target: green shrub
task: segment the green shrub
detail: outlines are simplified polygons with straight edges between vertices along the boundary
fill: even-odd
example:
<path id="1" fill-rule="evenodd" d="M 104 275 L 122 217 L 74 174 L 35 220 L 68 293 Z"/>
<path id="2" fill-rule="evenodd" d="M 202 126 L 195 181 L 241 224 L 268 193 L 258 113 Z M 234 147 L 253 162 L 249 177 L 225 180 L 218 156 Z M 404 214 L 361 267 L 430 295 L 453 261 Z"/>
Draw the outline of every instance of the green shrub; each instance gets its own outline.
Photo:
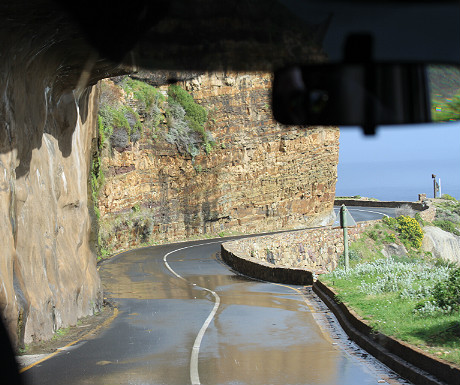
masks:
<path id="1" fill-rule="evenodd" d="M 212 150 L 213 146 L 211 143 L 212 142 L 205 142 L 204 147 L 206 154 L 210 154 Z"/>
<path id="2" fill-rule="evenodd" d="M 375 241 L 379 241 L 380 239 L 380 233 L 376 230 L 378 229 L 372 229 L 367 231 L 367 235 L 370 236 L 368 237 Z"/>
<path id="3" fill-rule="evenodd" d="M 428 223 L 421 217 L 420 213 L 416 213 L 414 217 L 416 219 L 420 226 L 422 226 L 422 227 L 426 225 Z"/>
<path id="4" fill-rule="evenodd" d="M 127 144 L 126 139 L 136 142 L 142 135 L 142 125 L 140 119 L 139 114 L 130 107 L 122 104 L 115 107 L 110 105 L 102 105 L 99 110 L 99 114 L 98 119 L 100 128 L 99 131 L 102 137 L 101 142 L 105 142 L 106 138 L 110 137 L 111 141 L 112 147 L 125 147 Z M 120 132 L 122 131 L 126 132 L 126 137 Z"/>
<path id="5" fill-rule="evenodd" d="M 123 80 L 120 85 L 126 93 L 133 93 L 133 98 L 142 104 L 143 109 L 148 110 L 155 105 L 162 104 L 165 100 L 165 98 L 158 89 L 142 81 L 136 80 L 131 78 L 127 76 Z"/>
<path id="6" fill-rule="evenodd" d="M 396 218 L 397 222 L 398 222 L 398 226 L 397 230 L 402 240 L 407 242 L 409 246 L 416 248 L 420 248 L 422 243 L 423 237 L 423 231 L 416 219 L 406 216 L 401 216 Z"/>
<path id="7" fill-rule="evenodd" d="M 418 220 L 414 218 L 407 216 L 403 215 L 396 218 L 388 217 L 384 217 L 382 221 L 388 228 L 397 232 L 399 237 L 406 247 L 413 247 L 417 249 L 421 247 L 422 242 L 423 238 L 423 231 Z"/>
<path id="8" fill-rule="evenodd" d="M 207 110 L 195 102 L 192 96 L 178 85 L 171 85 L 168 89 L 168 99 L 169 111 L 167 112 L 169 131 L 167 137 L 167 141 L 171 143 L 175 143 L 181 152 L 185 150 L 194 158 L 199 152 L 199 144 L 208 155 L 216 144 L 211 134 L 205 130 L 204 126 L 208 118 Z"/>
<path id="9" fill-rule="evenodd" d="M 385 216 L 384 218 L 383 216 L 382 222 L 389 228 L 395 230 L 397 230 L 398 226 L 398 222 L 395 218 L 387 216 Z"/>
<path id="10" fill-rule="evenodd" d="M 460 232 L 457 228 L 453 222 L 446 220 L 436 220 L 432 222 L 434 225 L 440 228 L 445 231 L 449 232 L 455 235 L 460 236 Z"/>
<path id="11" fill-rule="evenodd" d="M 186 113 L 186 118 L 190 123 L 192 129 L 200 133 L 204 133 L 204 125 L 207 120 L 207 113 L 206 109 L 195 102 L 192 96 L 186 91 L 177 85 L 170 85 L 168 89 L 168 104 L 170 99 L 171 99 L 180 104 L 184 109 Z"/>
<path id="12" fill-rule="evenodd" d="M 448 278 L 437 283 L 433 289 L 433 297 L 436 303 L 439 307 L 448 311 L 456 311 L 460 310 L 460 268 L 450 270 Z"/>
<path id="13" fill-rule="evenodd" d="M 457 202 L 457 199 L 448 194 L 443 194 L 441 198 L 447 200 L 449 200 Z"/>
<path id="14" fill-rule="evenodd" d="M 382 240 L 384 244 L 385 243 L 395 243 L 397 239 L 396 235 L 392 233 L 385 233 L 385 234 Z"/>
<path id="15" fill-rule="evenodd" d="M 362 259 L 361 256 L 356 250 L 350 249 L 348 253 L 349 257 L 349 261 L 352 266 L 356 264 Z M 345 267 L 345 255 L 343 254 L 341 254 L 340 258 L 339 256 L 338 265 L 340 267 Z"/>

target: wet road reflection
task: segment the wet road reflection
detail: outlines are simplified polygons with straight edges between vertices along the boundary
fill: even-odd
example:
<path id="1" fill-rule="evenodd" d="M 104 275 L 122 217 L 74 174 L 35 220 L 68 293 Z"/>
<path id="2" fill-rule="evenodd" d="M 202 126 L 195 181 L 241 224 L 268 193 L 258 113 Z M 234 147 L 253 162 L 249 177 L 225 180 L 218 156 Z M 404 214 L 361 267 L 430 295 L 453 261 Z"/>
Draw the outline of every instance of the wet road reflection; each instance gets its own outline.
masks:
<path id="1" fill-rule="evenodd" d="M 199 351 L 198 368 L 201 384 L 311 384 L 370 385 L 385 380 L 391 383 L 398 383 L 388 371 L 358 359 L 335 343 L 327 330 L 315 321 L 316 310 L 307 303 L 300 289 L 251 280 L 235 274 L 215 257 L 221 246 L 217 243 L 193 247 L 170 254 L 167 259 L 171 269 L 185 279 L 179 279 L 164 265 L 163 256 L 176 248 L 200 244 L 193 243 L 153 247 L 124 253 L 103 265 L 100 271 L 106 295 L 114 301 L 121 313 L 106 331 L 95 338 L 76 345 L 74 349 L 61 353 L 24 373 L 26 378 L 32 384 L 190 384 L 190 356 L 197 334 L 213 308 L 215 299 L 211 292 L 201 289 L 206 288 L 218 294 L 221 302 L 205 333 Z"/>

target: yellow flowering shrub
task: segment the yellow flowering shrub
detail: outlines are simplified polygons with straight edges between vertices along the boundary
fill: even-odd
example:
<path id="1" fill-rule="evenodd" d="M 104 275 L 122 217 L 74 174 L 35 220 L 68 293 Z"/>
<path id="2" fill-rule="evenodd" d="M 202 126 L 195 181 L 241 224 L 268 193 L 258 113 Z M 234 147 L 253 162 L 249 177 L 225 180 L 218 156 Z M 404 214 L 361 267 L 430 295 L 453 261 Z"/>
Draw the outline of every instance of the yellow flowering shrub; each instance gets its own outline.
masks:
<path id="1" fill-rule="evenodd" d="M 420 225 L 416 219 L 408 216 L 403 215 L 396 218 L 398 224 L 397 231 L 399 232 L 400 236 L 403 240 L 407 241 L 410 246 L 417 248 L 417 249 L 421 247 L 423 238 L 423 231 Z"/>

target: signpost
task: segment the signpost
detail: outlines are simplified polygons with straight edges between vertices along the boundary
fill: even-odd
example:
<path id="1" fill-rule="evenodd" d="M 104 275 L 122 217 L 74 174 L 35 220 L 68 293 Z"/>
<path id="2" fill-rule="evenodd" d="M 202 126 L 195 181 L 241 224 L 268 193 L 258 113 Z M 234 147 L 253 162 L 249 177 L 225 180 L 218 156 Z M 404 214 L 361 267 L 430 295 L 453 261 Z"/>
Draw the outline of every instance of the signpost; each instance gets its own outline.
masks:
<path id="1" fill-rule="evenodd" d="M 349 269 L 349 261 L 348 238 L 348 232 L 347 228 L 356 226 L 356 222 L 355 221 L 347 209 L 345 205 L 342 205 L 340 211 L 338 215 L 340 220 L 340 225 L 343 229 L 344 241 L 344 250 L 345 266 L 345 270 L 348 271 Z"/>

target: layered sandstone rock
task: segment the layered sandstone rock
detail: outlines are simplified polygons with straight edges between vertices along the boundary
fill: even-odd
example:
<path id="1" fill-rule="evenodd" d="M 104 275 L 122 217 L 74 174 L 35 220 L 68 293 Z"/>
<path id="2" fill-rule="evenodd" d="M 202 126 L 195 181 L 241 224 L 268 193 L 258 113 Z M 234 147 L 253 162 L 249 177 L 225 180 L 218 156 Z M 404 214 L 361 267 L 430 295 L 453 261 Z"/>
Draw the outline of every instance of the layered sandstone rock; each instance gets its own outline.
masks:
<path id="1" fill-rule="evenodd" d="M 277 229 L 297 228 L 327 223 L 331 220 L 335 190 L 339 132 L 337 128 L 324 127 L 306 128 L 281 126 L 271 118 L 270 97 L 271 76 L 266 73 L 239 74 L 235 73 L 214 73 L 201 75 L 182 84 L 194 97 L 196 101 L 208 109 L 211 121 L 209 128 L 217 144 L 209 155 L 201 154 L 194 159 L 180 154 L 175 147 L 159 140 L 150 145 L 144 140 L 104 158 L 104 166 L 107 170 L 106 183 L 100 197 L 99 206 L 105 226 L 102 230 L 106 246 L 113 250 L 126 248 L 143 241 L 178 240 L 194 235 L 213 234 L 230 231 L 251 233 Z M 130 223 L 138 226 L 122 226 L 123 216 L 131 218 Z M 139 203 L 140 213 L 135 215 L 131 210 Z"/>

